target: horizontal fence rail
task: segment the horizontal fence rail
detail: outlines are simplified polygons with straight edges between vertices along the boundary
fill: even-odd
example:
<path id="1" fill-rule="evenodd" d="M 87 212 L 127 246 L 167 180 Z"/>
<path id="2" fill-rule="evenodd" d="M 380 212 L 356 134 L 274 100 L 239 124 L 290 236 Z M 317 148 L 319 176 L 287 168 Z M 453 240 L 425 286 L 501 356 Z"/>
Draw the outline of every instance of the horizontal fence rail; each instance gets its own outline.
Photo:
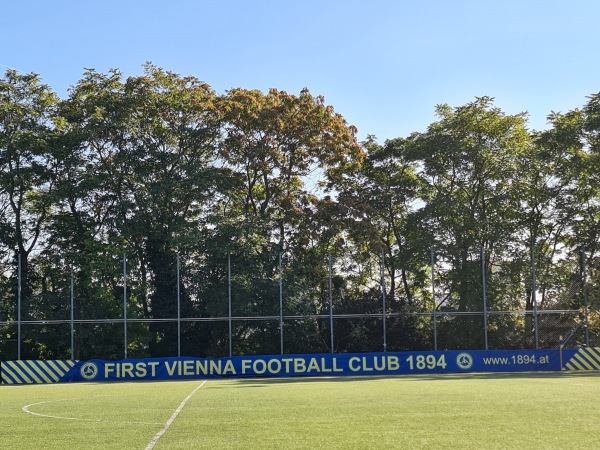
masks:
<path id="1" fill-rule="evenodd" d="M 130 318 L 78 319 L 71 320 L 67 319 L 41 320 L 24 320 L 19 323 L 23 325 L 61 325 L 73 323 L 78 324 L 122 324 L 126 322 L 133 323 L 174 323 L 178 321 L 185 322 L 214 322 L 243 321 L 279 321 L 282 317 L 276 314 L 269 316 L 247 316 L 197 317 L 167 318 Z M 380 313 L 338 314 L 329 315 L 329 314 L 284 315 L 283 320 L 302 320 L 306 319 L 329 320 L 331 316 L 335 319 L 359 319 L 363 318 L 376 319 L 406 317 L 433 317 L 433 313 L 405 312 L 407 313 L 393 312 L 384 314 Z M 522 316 L 533 315 L 532 311 L 481 311 L 458 311 L 454 312 L 437 312 L 437 318 L 468 316 Z M 537 312 L 538 315 L 580 314 L 580 310 L 568 310 L 542 310 Z M 0 326 L 5 325 L 9 326 L 18 324 L 18 321 L 0 321 Z"/>

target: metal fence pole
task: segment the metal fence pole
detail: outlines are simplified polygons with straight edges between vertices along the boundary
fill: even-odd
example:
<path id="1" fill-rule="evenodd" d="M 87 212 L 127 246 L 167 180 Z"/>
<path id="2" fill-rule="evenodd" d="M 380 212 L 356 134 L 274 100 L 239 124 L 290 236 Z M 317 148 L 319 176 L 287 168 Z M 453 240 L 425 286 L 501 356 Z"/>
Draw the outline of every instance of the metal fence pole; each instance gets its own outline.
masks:
<path id="1" fill-rule="evenodd" d="M 127 277 L 126 252 L 123 255 L 123 277 L 124 281 L 123 302 L 123 306 L 124 328 L 124 358 L 127 359 L 128 355 L 128 347 L 127 324 Z"/>
<path id="2" fill-rule="evenodd" d="M 485 350 L 488 350 L 488 328 L 487 305 L 486 281 L 485 258 L 485 251 L 483 247 L 481 249 L 482 280 L 482 294 L 483 302 L 484 324 L 484 332 Z"/>
<path id="3" fill-rule="evenodd" d="M 231 271 L 231 252 L 228 255 L 228 334 L 229 352 L 229 356 L 232 357 L 232 294 Z"/>
<path id="4" fill-rule="evenodd" d="M 280 319 L 280 351 L 283 356 L 284 350 L 284 346 L 283 313 L 283 296 L 282 273 L 282 254 L 280 251 L 279 256 L 279 297 Z"/>
<path id="5" fill-rule="evenodd" d="M 589 337 L 588 316 L 588 300 L 587 277 L 587 263 L 586 258 L 585 247 L 581 247 L 581 274 L 583 294 L 584 312 L 584 329 L 586 346 L 589 347 L 590 345 Z"/>
<path id="6" fill-rule="evenodd" d="M 180 282 L 181 284 L 180 277 L 180 257 L 178 253 L 177 258 L 177 265 L 176 269 L 177 275 L 177 345 L 178 343 L 177 349 L 177 353 L 178 357 L 181 357 L 181 295 Z"/>
<path id="7" fill-rule="evenodd" d="M 71 337 L 70 335 L 71 341 L 71 360 L 75 360 L 75 349 L 74 338 L 75 334 L 74 321 L 74 275 L 73 266 L 71 266 L 70 292 L 70 325 Z"/>
<path id="8" fill-rule="evenodd" d="M 17 323 L 18 327 L 17 338 L 17 359 L 20 360 L 21 358 L 21 345 L 22 337 L 21 332 L 22 318 L 21 316 L 22 298 L 21 269 L 22 262 L 21 261 L 21 255 L 19 252 L 18 257 L 18 282 L 17 311 L 18 319 Z"/>
<path id="9" fill-rule="evenodd" d="M 435 283 L 435 251 L 433 247 L 431 249 L 431 285 L 432 289 L 433 311 L 433 318 L 434 350 L 437 351 L 437 316 L 436 318 L 437 310 L 436 300 Z"/>
<path id="10" fill-rule="evenodd" d="M 387 325 L 386 320 L 387 316 L 386 307 L 386 298 L 385 275 L 385 269 L 384 250 L 382 250 L 381 255 L 381 281 L 382 303 L 382 310 L 383 332 L 383 351 L 386 352 L 387 350 L 387 331 L 386 329 Z"/>
<path id="11" fill-rule="evenodd" d="M 331 251 L 328 254 L 328 261 L 329 283 L 329 302 L 330 324 L 330 349 L 331 353 L 334 353 L 334 331 L 333 312 L 332 289 L 332 260 Z"/>
<path id="12" fill-rule="evenodd" d="M 536 293 L 537 289 L 536 270 L 535 263 L 535 251 L 534 246 L 532 243 L 531 252 L 532 280 L 532 300 L 534 320 L 535 349 L 539 349 L 539 343 L 538 322 L 537 301 L 537 297 Z"/>

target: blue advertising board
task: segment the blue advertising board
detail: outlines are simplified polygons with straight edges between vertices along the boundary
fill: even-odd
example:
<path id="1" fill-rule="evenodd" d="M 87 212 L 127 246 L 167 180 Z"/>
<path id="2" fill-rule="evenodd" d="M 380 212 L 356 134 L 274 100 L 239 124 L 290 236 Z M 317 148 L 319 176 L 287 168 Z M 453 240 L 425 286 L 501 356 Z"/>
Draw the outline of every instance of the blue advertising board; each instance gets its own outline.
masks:
<path id="1" fill-rule="evenodd" d="M 216 378 L 327 376 L 404 375 L 430 373 L 485 372 L 560 371 L 559 350 L 531 350 L 529 351 L 461 351 L 352 354 L 284 355 L 220 358 L 211 359 L 197 358 L 171 358 L 111 361 L 95 360 L 84 362 L 73 368 L 65 377 L 65 381 L 117 381 Z"/>
<path id="2" fill-rule="evenodd" d="M 313 354 L 258 356 L 240 356 L 225 358 L 199 358 L 191 357 L 73 361 L 66 362 L 54 361 L 11 361 L 1 363 L 2 384 L 11 384 L 56 382 L 172 380 L 223 378 L 346 376 L 399 375 L 487 372 L 513 372 L 579 370 L 600 370 L 600 348 L 587 348 L 583 349 L 562 349 L 499 351 L 447 351 L 338 354 Z"/>

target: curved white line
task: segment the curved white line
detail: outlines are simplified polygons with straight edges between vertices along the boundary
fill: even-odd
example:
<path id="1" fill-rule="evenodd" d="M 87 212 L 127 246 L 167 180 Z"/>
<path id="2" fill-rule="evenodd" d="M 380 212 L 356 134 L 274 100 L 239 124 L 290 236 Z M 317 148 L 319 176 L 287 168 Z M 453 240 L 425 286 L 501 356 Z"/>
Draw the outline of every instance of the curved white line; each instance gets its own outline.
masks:
<path id="1" fill-rule="evenodd" d="M 66 401 L 79 400 L 79 398 L 71 398 L 69 399 L 63 399 L 44 401 L 31 404 L 22 407 L 22 411 L 31 415 L 48 418 L 66 420 L 83 421 L 96 422 L 119 423 L 135 424 L 156 425 L 161 424 L 156 422 L 148 422 L 126 421 L 114 421 L 95 419 L 78 418 L 61 416 L 50 415 L 38 413 L 30 410 L 31 407 L 38 405 L 55 402 Z"/>
<path id="2" fill-rule="evenodd" d="M 181 403 L 170 418 L 153 438 L 148 445 L 145 450 L 152 450 L 160 438 L 167 430 L 177 417 L 185 405 L 192 397 L 196 392 L 206 384 L 207 380 L 204 380 L 201 384 L 194 389 Z"/>

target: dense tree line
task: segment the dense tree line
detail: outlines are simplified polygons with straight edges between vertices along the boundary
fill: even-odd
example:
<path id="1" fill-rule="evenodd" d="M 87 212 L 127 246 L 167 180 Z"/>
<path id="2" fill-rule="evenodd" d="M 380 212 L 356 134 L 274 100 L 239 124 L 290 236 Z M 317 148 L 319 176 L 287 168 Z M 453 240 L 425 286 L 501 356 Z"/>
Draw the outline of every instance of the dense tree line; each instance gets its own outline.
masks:
<path id="1" fill-rule="evenodd" d="M 89 69 L 63 100 L 35 74 L 24 75 L 9 69 L 0 82 L 0 358 L 14 358 L 18 291 L 22 300 L 22 320 L 50 321 L 26 327 L 23 358 L 58 358 L 70 356 L 69 329 L 53 322 L 70 317 L 69 292 L 74 284 L 78 358 L 122 356 L 122 327 L 99 320 L 122 317 L 124 289 L 131 318 L 142 319 L 131 324 L 130 355 L 170 356 L 176 352 L 176 297 L 181 298 L 182 318 L 228 317 L 228 266 L 230 262 L 233 316 L 254 319 L 234 322 L 234 353 L 279 353 L 279 322 L 258 317 L 279 315 L 279 270 L 285 280 L 284 313 L 306 318 L 286 322 L 286 352 L 329 352 L 329 322 L 317 316 L 329 313 L 329 267 L 335 313 L 365 315 L 336 321 L 334 351 L 381 350 L 380 321 L 367 315 L 381 312 L 382 277 L 390 320 L 388 350 L 430 348 L 432 311 L 431 266 L 432 255 L 440 268 L 434 275 L 439 295 L 435 304 L 439 312 L 481 312 L 481 267 L 488 276 L 487 308 L 498 311 L 530 311 L 535 306 L 575 310 L 582 305 L 583 289 L 572 289 L 580 279 L 581 255 L 585 255 L 589 286 L 585 301 L 598 305 L 597 281 L 600 222 L 600 93 L 590 96 L 581 109 L 549 116 L 549 129 L 540 133 L 527 128 L 527 114 L 507 115 L 486 96 L 460 107 L 437 106 L 437 120 L 424 131 L 381 143 L 373 136 L 359 144 L 356 129 L 322 99 L 305 89 L 297 96 L 273 89 L 266 93 L 238 88 L 219 94 L 195 77 L 183 77 L 148 64 L 142 76 L 125 78 L 117 69 L 104 74 Z M 227 322 L 198 320 L 183 323 L 182 352 L 191 355 L 221 356 L 227 353 Z M 531 345 L 530 316 L 501 316 L 490 322 L 490 336 L 499 348 Z M 465 315 L 439 323 L 447 348 L 481 347 L 481 319 Z M 532 254 L 539 281 L 537 292 L 531 292 Z"/>

